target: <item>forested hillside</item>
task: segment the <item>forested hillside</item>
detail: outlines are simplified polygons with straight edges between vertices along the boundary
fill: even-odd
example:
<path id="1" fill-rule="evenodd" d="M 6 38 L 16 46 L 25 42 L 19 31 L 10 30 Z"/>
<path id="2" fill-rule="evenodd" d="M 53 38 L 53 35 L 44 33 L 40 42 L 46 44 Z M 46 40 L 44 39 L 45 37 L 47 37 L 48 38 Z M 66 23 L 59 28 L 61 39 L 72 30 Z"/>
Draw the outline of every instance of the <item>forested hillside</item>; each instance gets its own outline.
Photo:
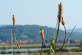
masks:
<path id="1" fill-rule="evenodd" d="M 41 27 L 44 31 L 45 36 L 45 40 L 51 40 L 51 35 L 52 37 L 53 32 L 55 32 L 54 35 L 55 37 L 56 33 L 56 29 L 54 28 L 49 27 L 45 26 L 33 25 L 16 25 L 15 28 L 15 32 L 17 40 L 41 40 L 40 33 L 40 29 Z M 10 40 L 11 36 L 11 29 L 14 28 L 10 25 L 6 25 L 4 26 L 0 26 L 0 40 Z M 82 39 L 82 35 L 77 33 L 74 33 L 72 34 L 70 39 L 75 39 L 73 40 L 77 39 L 76 40 L 78 39 L 81 40 Z M 65 39 L 64 38 L 64 31 L 60 30 L 59 37 L 58 39 L 61 40 Z M 68 35 L 70 33 L 67 33 L 67 37 Z"/>

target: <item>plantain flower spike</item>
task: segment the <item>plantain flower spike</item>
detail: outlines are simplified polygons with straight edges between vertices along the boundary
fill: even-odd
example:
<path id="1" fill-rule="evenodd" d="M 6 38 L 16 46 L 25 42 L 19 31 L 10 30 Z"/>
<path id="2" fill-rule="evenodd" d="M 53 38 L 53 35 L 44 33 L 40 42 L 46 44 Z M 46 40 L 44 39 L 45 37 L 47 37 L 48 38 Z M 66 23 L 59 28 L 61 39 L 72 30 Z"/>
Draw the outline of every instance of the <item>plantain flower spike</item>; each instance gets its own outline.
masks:
<path id="1" fill-rule="evenodd" d="M 65 22 L 62 16 L 62 24 L 64 27 L 65 24 Z"/>
<path id="2" fill-rule="evenodd" d="M 19 46 L 17 39 L 15 43 L 17 46 L 17 48 L 20 48 L 20 44 Z"/>
<path id="3" fill-rule="evenodd" d="M 61 22 L 62 18 L 62 3 L 60 3 L 58 9 L 59 9 L 58 13 L 58 17 L 59 23 Z"/>
<path id="4" fill-rule="evenodd" d="M 15 16 L 13 14 L 13 26 L 15 26 Z"/>
<path id="5" fill-rule="evenodd" d="M 44 30 L 40 29 L 40 31 L 41 39 L 44 40 Z"/>
<path id="6" fill-rule="evenodd" d="M 20 46 L 21 45 L 17 44 L 17 48 L 20 48 Z"/>

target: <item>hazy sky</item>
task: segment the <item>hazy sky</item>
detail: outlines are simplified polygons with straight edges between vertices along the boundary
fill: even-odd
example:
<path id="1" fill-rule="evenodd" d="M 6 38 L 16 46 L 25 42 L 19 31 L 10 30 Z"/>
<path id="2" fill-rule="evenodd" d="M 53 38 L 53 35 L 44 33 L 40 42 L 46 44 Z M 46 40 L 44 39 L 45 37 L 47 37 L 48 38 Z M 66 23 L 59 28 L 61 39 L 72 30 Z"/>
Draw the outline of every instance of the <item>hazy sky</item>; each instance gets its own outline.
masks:
<path id="1" fill-rule="evenodd" d="M 41 25 L 45 26 L 54 27 L 56 26 L 58 11 L 58 5 L 61 1 L 63 5 L 63 16 L 66 23 L 66 25 L 68 29 L 71 28 L 73 28 L 76 24 L 77 26 L 77 28 L 82 28 L 82 0 L 0 0 L 0 25 L 5 24 L 12 24 L 12 15 L 14 14 L 16 18 L 16 24 L 22 24 L 20 25 L 30 24 L 34 24 Z M 62 29 L 62 26 L 61 27 Z"/>

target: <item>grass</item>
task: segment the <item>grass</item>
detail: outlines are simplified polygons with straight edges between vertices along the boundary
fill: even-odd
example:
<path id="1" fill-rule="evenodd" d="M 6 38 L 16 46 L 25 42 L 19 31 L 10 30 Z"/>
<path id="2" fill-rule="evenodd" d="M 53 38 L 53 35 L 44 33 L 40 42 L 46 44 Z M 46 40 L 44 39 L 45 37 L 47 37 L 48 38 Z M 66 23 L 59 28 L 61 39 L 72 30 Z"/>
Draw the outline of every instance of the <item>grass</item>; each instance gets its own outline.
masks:
<path id="1" fill-rule="evenodd" d="M 74 48 L 72 49 L 62 49 L 62 52 L 82 52 L 82 48 Z M 40 51 L 41 50 L 37 51 L 19 51 L 21 52 L 17 51 L 15 51 L 12 53 L 21 53 L 19 52 L 24 53 L 39 53 Z M 0 53 L 3 54 L 7 54 L 12 52 L 9 52 L 1 51 Z M 45 53 L 50 49 L 48 48 L 47 50 L 43 50 L 43 53 Z M 58 52 L 61 50 L 57 49 L 57 53 Z"/>
<path id="2" fill-rule="evenodd" d="M 63 52 L 62 55 L 82 55 L 82 53 L 71 53 Z M 39 53 L 27 53 L 27 55 L 39 55 Z M 56 55 L 60 55 L 59 51 Z M 46 53 L 43 53 L 43 55 L 46 55 Z M 16 55 L 21 55 L 19 54 L 13 54 Z"/>
<path id="3" fill-rule="evenodd" d="M 40 44 L 24 44 L 23 46 L 23 44 L 19 46 L 22 48 L 41 48 L 42 45 Z M 79 44 L 65 44 L 65 47 L 79 47 L 81 45 Z M 5 45 L 4 47 L 1 45 L 0 44 L 0 49 L 3 49 L 5 47 L 6 49 L 10 49 L 11 47 L 11 45 Z M 57 47 L 61 47 L 63 45 L 61 44 L 57 44 Z M 13 45 L 13 48 L 17 48 L 16 45 Z M 45 47 L 48 47 L 48 44 L 45 44 Z"/>

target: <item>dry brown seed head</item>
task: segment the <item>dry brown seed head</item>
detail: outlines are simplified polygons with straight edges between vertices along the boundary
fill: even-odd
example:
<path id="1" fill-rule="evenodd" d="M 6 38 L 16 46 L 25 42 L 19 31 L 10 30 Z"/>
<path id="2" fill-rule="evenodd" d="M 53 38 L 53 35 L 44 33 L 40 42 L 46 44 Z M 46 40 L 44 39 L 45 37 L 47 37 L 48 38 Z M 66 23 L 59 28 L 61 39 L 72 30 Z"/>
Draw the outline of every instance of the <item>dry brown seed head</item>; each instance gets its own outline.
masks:
<path id="1" fill-rule="evenodd" d="M 60 24 L 62 17 L 62 2 L 61 4 L 60 2 L 59 6 L 58 10 L 59 8 L 58 14 L 58 19 Z"/>
<path id="2" fill-rule="evenodd" d="M 19 46 L 17 39 L 15 42 L 15 43 L 17 46 L 17 48 L 20 48 L 20 44 Z"/>
<path id="3" fill-rule="evenodd" d="M 65 22 L 62 16 L 62 25 L 65 25 Z"/>
<path id="4" fill-rule="evenodd" d="M 13 14 L 13 26 L 15 26 L 15 16 Z"/>
<path id="5" fill-rule="evenodd" d="M 41 39 L 44 40 L 44 32 L 41 28 L 40 31 Z"/>
<path id="6" fill-rule="evenodd" d="M 17 48 L 20 48 L 20 46 L 21 45 L 17 44 Z"/>

